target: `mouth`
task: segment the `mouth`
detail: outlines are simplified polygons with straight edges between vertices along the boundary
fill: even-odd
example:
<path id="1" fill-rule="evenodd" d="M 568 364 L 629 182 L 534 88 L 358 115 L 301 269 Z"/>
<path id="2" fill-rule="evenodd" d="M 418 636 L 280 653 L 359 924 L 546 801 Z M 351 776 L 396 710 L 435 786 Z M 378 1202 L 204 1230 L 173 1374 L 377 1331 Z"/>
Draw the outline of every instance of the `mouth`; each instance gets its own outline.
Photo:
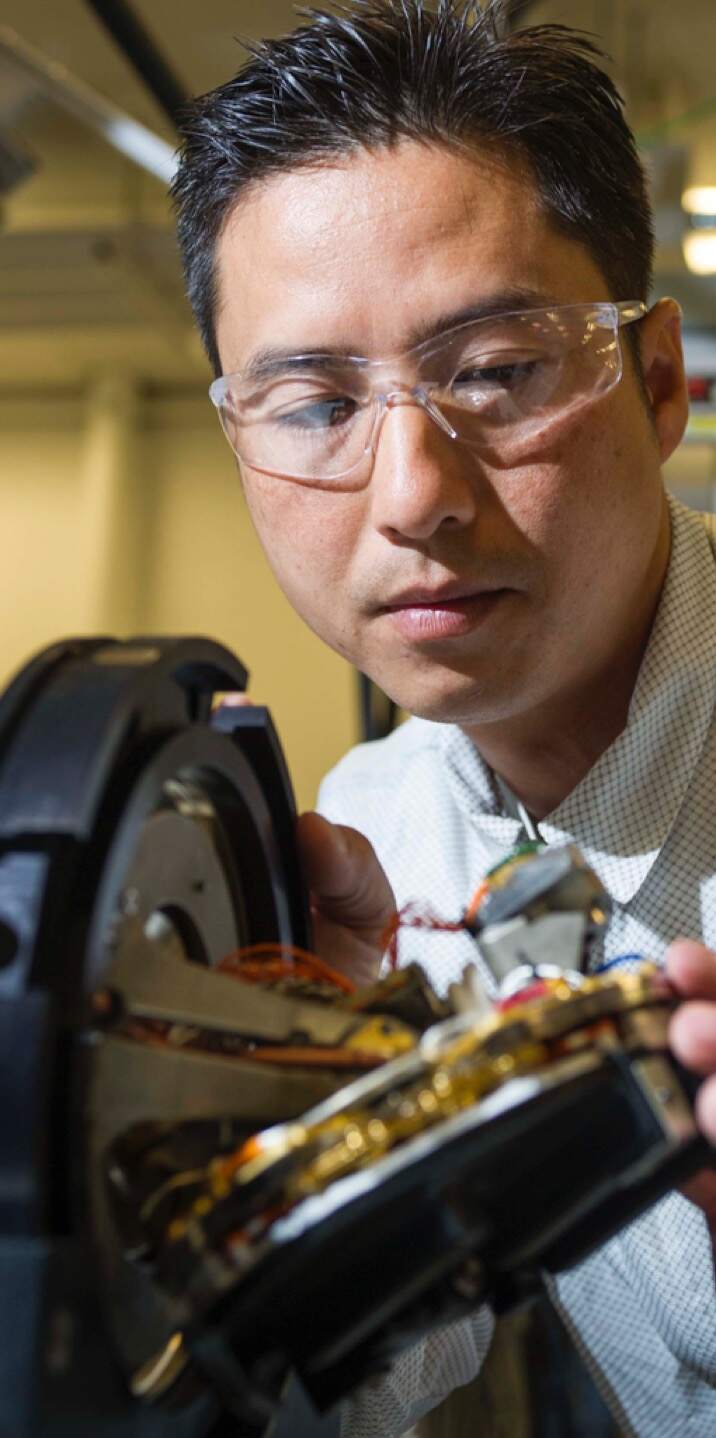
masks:
<path id="1" fill-rule="evenodd" d="M 478 588 L 455 584 L 432 590 L 418 588 L 406 591 L 394 597 L 381 609 L 402 639 L 417 642 L 459 637 L 471 633 L 488 619 L 503 602 L 516 591 L 506 588 Z"/>

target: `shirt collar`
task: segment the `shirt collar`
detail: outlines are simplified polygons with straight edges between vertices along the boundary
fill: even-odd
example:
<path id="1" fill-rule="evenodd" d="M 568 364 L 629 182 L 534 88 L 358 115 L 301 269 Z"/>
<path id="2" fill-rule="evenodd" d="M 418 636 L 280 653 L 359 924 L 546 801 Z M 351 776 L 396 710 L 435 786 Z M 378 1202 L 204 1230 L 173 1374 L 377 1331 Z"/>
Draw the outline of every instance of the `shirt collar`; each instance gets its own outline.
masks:
<path id="1" fill-rule="evenodd" d="M 670 561 L 655 620 L 633 694 L 626 727 L 579 784 L 538 827 L 546 842 L 555 844 L 574 840 L 616 901 L 627 904 L 643 884 L 667 838 L 682 805 L 705 744 L 716 702 L 716 568 L 706 520 L 669 497 L 672 532 Z M 448 780 L 459 805 L 472 819 L 489 861 L 514 846 L 522 835 L 520 820 L 506 815 L 493 776 L 470 740 L 458 729 L 448 726 L 441 736 Z"/>

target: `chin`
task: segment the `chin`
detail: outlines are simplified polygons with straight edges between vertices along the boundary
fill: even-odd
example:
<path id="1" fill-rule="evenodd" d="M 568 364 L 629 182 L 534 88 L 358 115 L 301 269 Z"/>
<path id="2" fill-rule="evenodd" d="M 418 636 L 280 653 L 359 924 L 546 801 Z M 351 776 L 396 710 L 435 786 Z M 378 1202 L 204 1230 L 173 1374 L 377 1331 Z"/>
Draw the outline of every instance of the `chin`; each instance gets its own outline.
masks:
<path id="1" fill-rule="evenodd" d="M 391 683 L 389 678 L 376 675 L 375 682 L 409 715 L 439 723 L 456 724 L 464 727 L 506 720 L 520 707 L 514 686 L 510 686 L 509 694 L 502 690 L 498 693 L 487 685 L 465 676 L 452 676 L 452 684 L 427 683 L 424 678 L 409 684 Z"/>

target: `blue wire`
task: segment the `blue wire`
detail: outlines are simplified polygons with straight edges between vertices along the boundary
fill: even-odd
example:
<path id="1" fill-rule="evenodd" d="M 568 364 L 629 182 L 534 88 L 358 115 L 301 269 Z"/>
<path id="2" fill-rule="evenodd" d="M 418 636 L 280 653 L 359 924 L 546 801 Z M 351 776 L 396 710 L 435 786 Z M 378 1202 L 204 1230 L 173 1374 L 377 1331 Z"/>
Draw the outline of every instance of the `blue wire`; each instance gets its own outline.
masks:
<path id="1" fill-rule="evenodd" d="M 592 970 L 592 974 L 600 974 L 608 971 L 616 967 L 629 962 L 643 962 L 643 956 L 635 953 L 629 953 L 604 962 Z"/>

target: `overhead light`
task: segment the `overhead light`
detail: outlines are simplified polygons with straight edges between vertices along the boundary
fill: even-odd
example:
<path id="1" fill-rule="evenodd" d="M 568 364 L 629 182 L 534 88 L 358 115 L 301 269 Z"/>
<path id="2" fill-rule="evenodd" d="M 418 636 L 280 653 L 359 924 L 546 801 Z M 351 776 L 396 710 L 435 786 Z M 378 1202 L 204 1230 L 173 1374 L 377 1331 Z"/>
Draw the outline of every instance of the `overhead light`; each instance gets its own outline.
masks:
<path id="1" fill-rule="evenodd" d="M 171 146 L 159 136 L 130 117 L 118 114 L 114 116 L 107 114 L 103 123 L 98 129 L 111 144 L 128 158 L 169 185 L 176 172 L 176 155 Z"/>
<path id="2" fill-rule="evenodd" d="M 685 262 L 690 271 L 696 274 L 705 275 L 716 274 L 716 224 L 711 228 L 689 229 L 683 236 L 682 245 Z"/>
<path id="3" fill-rule="evenodd" d="M 694 185 L 685 189 L 682 198 L 682 207 L 687 213 L 702 216 L 716 216 L 716 185 Z"/>
<path id="4" fill-rule="evenodd" d="M 18 67 L 36 83 L 42 93 L 48 95 L 83 123 L 89 126 L 123 154 L 168 185 L 176 172 L 177 158 L 174 147 L 157 134 L 108 101 L 91 87 L 72 74 L 62 65 L 28 44 L 7 27 L 0 25 L 0 59 Z"/>

